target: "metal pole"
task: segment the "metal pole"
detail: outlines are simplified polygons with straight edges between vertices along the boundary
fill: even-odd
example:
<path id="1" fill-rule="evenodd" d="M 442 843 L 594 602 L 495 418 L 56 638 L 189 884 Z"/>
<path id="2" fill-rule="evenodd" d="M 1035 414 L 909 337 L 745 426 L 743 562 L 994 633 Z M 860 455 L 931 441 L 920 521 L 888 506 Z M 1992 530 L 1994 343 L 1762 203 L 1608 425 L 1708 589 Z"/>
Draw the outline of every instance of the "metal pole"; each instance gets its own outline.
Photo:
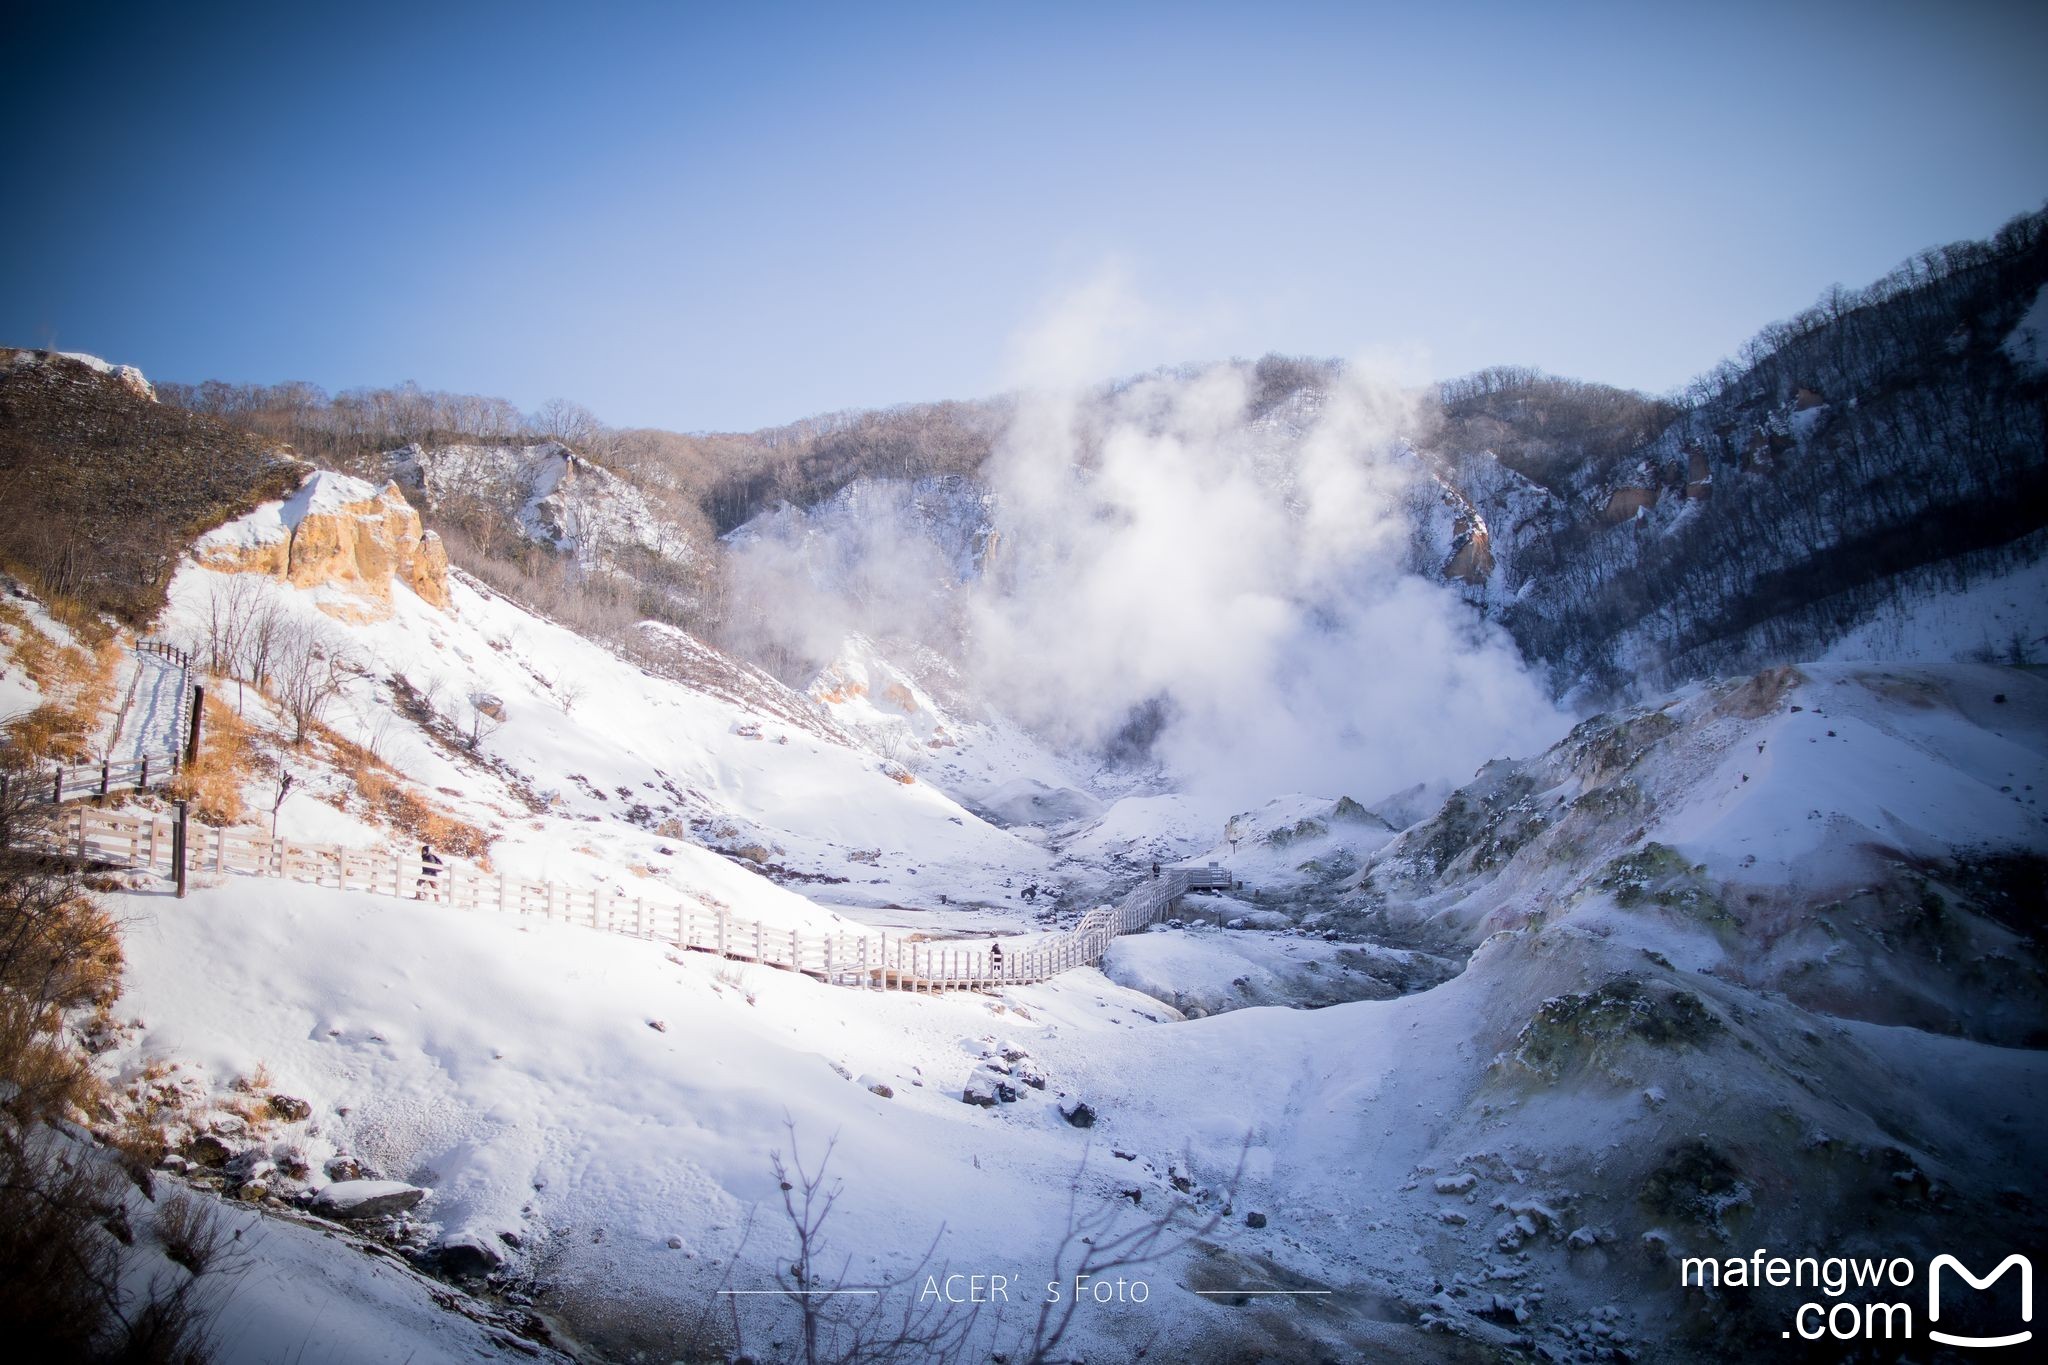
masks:
<path id="1" fill-rule="evenodd" d="M 175 818 L 173 844 L 173 858 L 175 866 L 176 898 L 183 899 L 187 894 L 188 835 L 188 807 L 184 800 L 174 802 Z"/>
<path id="2" fill-rule="evenodd" d="M 187 761 L 197 761 L 202 734 L 203 707 L 205 692 L 203 685 L 195 685 L 192 690 L 193 706 L 187 756 Z"/>

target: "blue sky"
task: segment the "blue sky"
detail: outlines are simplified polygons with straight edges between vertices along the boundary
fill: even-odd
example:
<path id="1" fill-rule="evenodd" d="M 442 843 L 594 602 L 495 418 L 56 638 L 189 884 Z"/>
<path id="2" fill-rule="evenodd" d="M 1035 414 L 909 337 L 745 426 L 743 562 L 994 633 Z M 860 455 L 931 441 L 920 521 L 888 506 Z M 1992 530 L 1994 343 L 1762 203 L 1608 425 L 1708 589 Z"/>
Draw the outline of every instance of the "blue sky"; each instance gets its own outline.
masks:
<path id="1" fill-rule="evenodd" d="M 1920 247 L 1983 234 L 2048 197 L 2048 4 L 1496 5 L 993 5 L 41 6 L 14 19 L 0 61 L 8 210 L 0 216 L 0 342 L 93 351 L 163 378 L 309 379 L 333 388 L 404 380 L 538 403 L 568 396 L 616 423 L 744 429 L 835 408 L 990 393 L 1011 381 L 1015 337 L 1066 293 L 1112 270 L 1146 305 L 1114 360 L 1122 368 L 1276 351 L 1344 356 L 1395 348 L 1442 376 L 1506 362 L 1658 390 L 1678 385 L 1835 282 L 1863 284 Z"/>

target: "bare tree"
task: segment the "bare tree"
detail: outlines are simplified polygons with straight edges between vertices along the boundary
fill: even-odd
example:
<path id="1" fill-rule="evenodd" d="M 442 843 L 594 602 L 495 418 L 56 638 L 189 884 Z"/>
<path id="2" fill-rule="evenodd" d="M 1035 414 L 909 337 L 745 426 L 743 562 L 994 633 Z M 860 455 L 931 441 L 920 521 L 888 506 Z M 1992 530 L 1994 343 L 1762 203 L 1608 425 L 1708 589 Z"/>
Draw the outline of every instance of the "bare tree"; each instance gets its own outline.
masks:
<path id="1" fill-rule="evenodd" d="M 1210 1195 L 1211 1210 L 1203 1216 L 1198 1202 L 1175 1200 L 1161 1213 L 1132 1221 L 1118 1199 L 1086 1211 L 1081 1205 L 1087 1162 L 1086 1152 L 1070 1188 L 1065 1235 L 1054 1254 L 1052 1283 L 1067 1291 L 1042 1300 L 1032 1334 L 1020 1355 L 1030 1365 L 1045 1365 L 1070 1329 L 1079 1301 L 1078 1287 L 1085 1281 L 1115 1277 L 1123 1271 L 1158 1262 L 1212 1232 L 1233 1205 L 1242 1177 L 1251 1137 L 1247 1134 L 1234 1171 L 1222 1189 Z"/>
<path id="2" fill-rule="evenodd" d="M 276 700 L 293 722 L 293 744 L 302 744 L 341 690 L 350 671 L 339 644 L 316 626 L 290 622 L 280 628 L 274 651 L 276 660 L 272 674 Z"/>
<path id="3" fill-rule="evenodd" d="M 464 738 L 464 746 L 473 753 L 480 752 L 484 744 L 506 721 L 503 704 L 498 698 L 485 694 L 475 694 L 469 700 L 467 729 Z"/>
<path id="4" fill-rule="evenodd" d="M 779 1151 L 771 1156 L 771 1165 L 783 1196 L 783 1212 L 795 1245 L 793 1261 L 775 1276 L 799 1323 L 797 1356 L 804 1365 L 872 1365 L 913 1360 L 943 1365 L 968 1359 L 979 1321 L 979 1305 L 950 1303 L 938 1298 L 913 1293 L 900 1309 L 890 1304 L 890 1292 L 911 1285 L 931 1267 L 943 1226 L 918 1262 L 906 1273 L 872 1283 L 852 1282 L 850 1255 L 830 1269 L 826 1225 L 843 1189 L 827 1173 L 835 1143 L 829 1141 L 815 1168 L 804 1165 L 793 1125 L 786 1120 L 790 1150 L 787 1162 Z M 745 1332 L 734 1296 L 733 1337 L 744 1355 Z"/>

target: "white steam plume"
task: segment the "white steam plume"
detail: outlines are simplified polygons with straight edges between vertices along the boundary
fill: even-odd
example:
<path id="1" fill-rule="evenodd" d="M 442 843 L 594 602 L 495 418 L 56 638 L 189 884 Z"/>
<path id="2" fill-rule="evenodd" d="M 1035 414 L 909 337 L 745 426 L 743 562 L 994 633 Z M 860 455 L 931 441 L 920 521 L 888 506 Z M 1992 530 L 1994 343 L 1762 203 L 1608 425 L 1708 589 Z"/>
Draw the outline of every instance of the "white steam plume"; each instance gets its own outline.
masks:
<path id="1" fill-rule="evenodd" d="M 972 670 L 998 703 L 1033 725 L 1079 742 L 1104 742 L 1142 705 L 1159 703 L 1166 719 L 1153 751 L 1197 790 L 1240 806 L 1286 790 L 1373 798 L 1421 780 L 1464 776 L 1486 759 L 1553 740 L 1562 722 L 1502 632 L 1484 625 L 1452 591 L 1406 572 L 1406 496 L 1420 466 L 1404 445 L 1417 427 L 1420 388 L 1400 386 L 1357 364 L 1336 377 L 1317 411 L 1289 414 L 1306 432 L 1247 421 L 1248 374 L 1240 365 L 1136 382 L 1103 404 L 1085 402 L 1073 386 L 1031 391 L 990 469 L 1000 532 L 997 556 L 971 599 Z M 1087 354 L 1090 311 L 1120 306 L 1115 291 L 1089 289 L 1038 336 Z M 1057 374 L 1057 358 L 1033 358 L 1032 373 Z"/>
<path id="2" fill-rule="evenodd" d="M 1162 721 L 1150 751 L 1195 793 L 1238 810 L 1287 791 L 1372 800 L 1424 780 L 1462 779 L 1487 758 L 1534 749 L 1557 737 L 1565 721 L 1524 668 L 1510 640 L 1443 585 L 1409 573 L 1410 494 L 1422 467 L 1406 443 L 1417 433 L 1426 387 L 1384 362 L 1353 364 L 1332 378 L 1319 400 L 1290 402 L 1282 419 L 1249 420 L 1252 372 L 1238 364 L 1146 378 L 1106 394 L 1097 380 L 1166 330 L 1112 274 L 1077 292 L 1023 335 L 1015 367 L 1022 390 L 1010 425 L 985 470 L 995 531 L 978 577 L 954 543 L 941 550 L 902 485 L 857 485 L 826 514 L 764 516 L 731 548 L 736 604 L 791 671 L 830 658 L 847 632 L 915 638 L 957 655 L 982 695 L 1049 738 L 1101 746 L 1141 713 Z"/>

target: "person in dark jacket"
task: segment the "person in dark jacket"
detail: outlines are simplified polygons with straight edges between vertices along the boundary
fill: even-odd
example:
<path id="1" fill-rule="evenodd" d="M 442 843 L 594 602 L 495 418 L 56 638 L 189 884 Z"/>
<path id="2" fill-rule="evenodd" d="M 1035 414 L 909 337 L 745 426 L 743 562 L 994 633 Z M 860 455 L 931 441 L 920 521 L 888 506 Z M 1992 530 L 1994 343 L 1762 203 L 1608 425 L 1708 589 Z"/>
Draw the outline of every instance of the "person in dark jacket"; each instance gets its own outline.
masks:
<path id="1" fill-rule="evenodd" d="M 1003 974 L 1003 950 L 1001 944 L 997 942 L 992 944 L 989 956 L 992 975 L 997 978 L 1001 978 Z"/>
<path id="2" fill-rule="evenodd" d="M 416 900 L 440 900 L 440 885 L 439 878 L 444 866 L 443 860 L 434 852 L 429 844 L 423 843 L 420 848 L 420 864 L 421 868 L 416 890 Z"/>

